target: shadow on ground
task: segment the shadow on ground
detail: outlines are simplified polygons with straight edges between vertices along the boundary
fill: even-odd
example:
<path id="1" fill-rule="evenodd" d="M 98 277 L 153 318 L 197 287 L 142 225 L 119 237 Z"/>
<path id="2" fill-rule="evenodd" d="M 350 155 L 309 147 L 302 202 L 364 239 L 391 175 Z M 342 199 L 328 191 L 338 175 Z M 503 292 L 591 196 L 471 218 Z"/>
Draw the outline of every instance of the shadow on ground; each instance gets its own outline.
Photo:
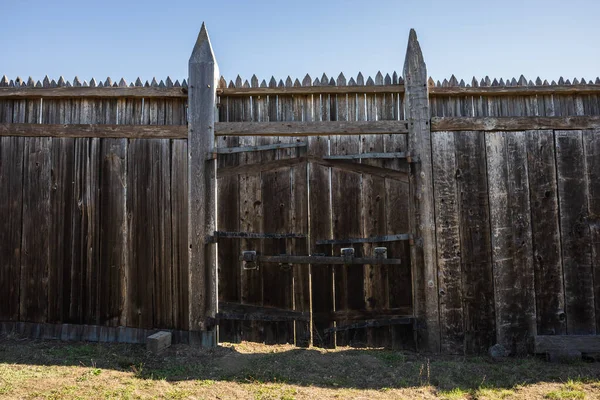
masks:
<path id="1" fill-rule="evenodd" d="M 412 352 L 401 352 L 379 349 L 342 349 L 334 350 L 312 349 L 300 349 L 285 345 L 269 346 L 251 343 L 224 345 L 214 349 L 201 349 L 183 345 L 175 345 L 158 354 L 148 353 L 143 345 L 107 344 L 24 340 L 12 337 L 0 338 L 0 364 L 16 364 L 46 366 L 83 366 L 132 372 L 136 378 L 171 381 L 202 380 L 245 382 L 284 383 L 307 386 L 365 389 L 402 388 L 431 385 L 443 390 L 459 388 L 467 391 L 483 387 L 506 388 L 542 382 L 565 382 L 570 379 L 585 381 L 597 381 L 600 377 L 600 363 L 583 361 L 569 364 L 553 364 L 534 357 L 508 359 L 502 362 L 496 362 L 486 357 L 429 356 Z"/>

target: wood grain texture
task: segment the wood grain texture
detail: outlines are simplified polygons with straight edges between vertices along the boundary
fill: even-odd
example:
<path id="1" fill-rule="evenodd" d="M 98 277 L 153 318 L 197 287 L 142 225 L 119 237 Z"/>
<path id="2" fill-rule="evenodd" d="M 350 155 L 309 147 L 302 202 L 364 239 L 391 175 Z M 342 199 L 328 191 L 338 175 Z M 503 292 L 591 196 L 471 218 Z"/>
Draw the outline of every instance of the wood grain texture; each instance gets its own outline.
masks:
<path id="1" fill-rule="evenodd" d="M 21 241 L 23 225 L 23 198 L 24 156 L 25 138 L 10 138 L 0 138 L 0 185 L 3 189 L 0 193 L 0 319 L 4 321 L 19 321 L 20 298 L 21 260 L 22 255 L 21 246 Z M 12 118 L 12 115 L 5 115 L 4 118 Z"/>
<path id="2" fill-rule="evenodd" d="M 433 181 L 435 201 L 437 253 L 438 257 L 437 267 L 438 271 L 441 342 L 441 349 L 443 353 L 458 354 L 464 353 L 465 342 L 462 281 L 461 258 L 462 253 L 460 232 L 459 195 L 457 189 L 457 178 L 460 174 L 457 165 L 456 155 L 455 136 L 453 132 L 442 132 L 432 137 L 432 142 Z"/>
<path id="3" fill-rule="evenodd" d="M 594 286 L 594 298 L 596 310 L 600 310 L 600 285 L 598 281 L 600 278 L 600 129 L 588 130 L 583 132 L 583 138 L 587 179 L 588 185 L 588 212 L 587 223 L 588 221 L 591 236 L 593 272 Z M 600 313 L 596 312 L 596 332 L 600 332 Z"/>
<path id="4" fill-rule="evenodd" d="M 187 128 L 183 125 L 126 125 L 104 124 L 46 124 L 2 123 L 0 126 L 0 136 L 52 137 L 74 138 L 165 138 L 176 139 L 187 138 Z"/>
<path id="5" fill-rule="evenodd" d="M 419 347 L 437 352 L 440 348 L 439 312 L 435 236 L 435 226 L 431 154 L 431 138 L 429 120 L 430 116 L 427 83 L 427 73 L 425 64 L 415 31 L 411 29 L 404 66 L 405 86 L 405 116 L 409 122 L 409 131 L 408 140 L 410 153 L 419 155 L 422 163 L 412 166 L 409 178 L 410 196 L 410 223 L 411 233 L 422 239 L 422 245 L 412 246 L 411 257 L 415 297 L 414 306 L 416 315 L 424 329 L 421 333 Z"/>
<path id="6" fill-rule="evenodd" d="M 407 133 L 406 121 L 349 121 L 345 120 L 319 121 L 276 121 L 267 122 L 223 122 L 216 125 L 215 136 L 222 136 L 297 136 L 342 135 L 387 134 L 400 134 Z M 346 104 L 345 111 L 347 116 L 347 100 L 344 100 Z"/>
<path id="7" fill-rule="evenodd" d="M 559 219 L 558 196 L 556 173 L 554 131 L 530 131 L 525 133 L 527 143 L 528 161 L 528 174 L 531 208 L 531 216 L 536 289 L 535 296 L 536 301 L 537 333 L 541 335 L 566 335 L 565 303 Z"/>
<path id="8" fill-rule="evenodd" d="M 215 316 L 217 308 L 217 283 L 216 246 L 203 243 L 206 237 L 216 230 L 216 161 L 205 162 L 205 155 L 214 148 L 215 107 L 216 103 L 216 89 L 219 78 L 218 68 L 206 29 L 203 25 L 189 62 L 188 131 L 189 173 L 189 199 L 188 224 L 190 249 L 189 258 L 190 330 L 208 330 L 204 318 Z"/>
<path id="9" fill-rule="evenodd" d="M 486 133 L 487 170 L 489 186 L 490 218 L 492 237 L 492 256 L 494 268 L 494 280 L 497 341 L 514 354 L 526 354 L 531 344 L 531 339 L 536 331 L 535 308 L 535 296 L 529 197 L 525 142 L 523 133 L 509 134 L 498 132 Z"/>
<path id="10" fill-rule="evenodd" d="M 183 98 L 188 97 L 187 89 L 183 88 L 135 87 L 68 87 L 56 87 L 36 88 L 26 87 L 0 88 L 0 98 L 18 99 L 25 98 L 81 98 L 85 97 L 92 98 L 151 98 L 155 97 L 162 98 Z"/>
<path id="11" fill-rule="evenodd" d="M 587 221 L 588 211 L 589 188 L 586 176 L 586 162 L 581 131 L 555 131 L 557 182 L 560 216 L 561 237 L 565 294 L 567 334 L 596 334 L 596 329 L 593 280 L 591 236 L 590 227 Z"/>
<path id="12" fill-rule="evenodd" d="M 584 353 L 596 353 L 600 352 L 600 336 L 592 335 L 548 335 L 546 336 L 540 335 L 535 337 L 535 353 L 539 354 L 544 353 L 558 351 L 578 351 Z"/>
<path id="13" fill-rule="evenodd" d="M 460 225 L 460 248 L 463 310 L 465 342 L 464 351 L 469 354 L 477 354 L 485 352 L 495 341 L 494 286 L 492 269 L 488 185 L 486 169 L 486 158 L 485 137 L 483 132 L 455 132 L 457 201 Z"/>
<path id="14" fill-rule="evenodd" d="M 544 117 L 540 116 L 499 116 L 497 117 L 433 117 L 431 121 L 431 130 L 435 132 L 440 131 L 513 131 L 559 129 L 566 130 L 591 129 L 596 128 L 600 125 L 600 116 L 561 116 L 554 117 L 550 116 Z M 513 115 L 517 112 L 515 109 L 507 109 L 506 114 Z M 503 98 L 503 100 L 509 103 L 514 102 L 513 98 Z"/>

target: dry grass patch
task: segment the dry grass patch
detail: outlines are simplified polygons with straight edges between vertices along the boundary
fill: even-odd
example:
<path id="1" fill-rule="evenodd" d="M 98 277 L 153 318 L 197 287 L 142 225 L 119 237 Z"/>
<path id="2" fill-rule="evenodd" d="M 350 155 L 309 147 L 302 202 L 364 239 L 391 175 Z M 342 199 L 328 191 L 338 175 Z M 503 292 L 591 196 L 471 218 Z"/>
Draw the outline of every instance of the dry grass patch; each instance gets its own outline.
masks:
<path id="1" fill-rule="evenodd" d="M 227 344 L 215 349 L 202 349 L 181 345 L 175 345 L 159 354 L 148 353 L 142 345 L 119 345 L 20 340 L 13 338 L 0 338 L 0 398 L 80 399 L 136 399 L 153 398 L 176 399 L 314 399 L 318 398 L 421 399 L 543 399 L 600 398 L 600 363 L 550 364 L 534 357 L 513 359 L 500 363 L 494 362 L 485 357 L 431 356 L 378 349 L 343 348 L 334 350 L 318 349 L 301 349 L 286 345 L 268 346 L 253 343 Z"/>

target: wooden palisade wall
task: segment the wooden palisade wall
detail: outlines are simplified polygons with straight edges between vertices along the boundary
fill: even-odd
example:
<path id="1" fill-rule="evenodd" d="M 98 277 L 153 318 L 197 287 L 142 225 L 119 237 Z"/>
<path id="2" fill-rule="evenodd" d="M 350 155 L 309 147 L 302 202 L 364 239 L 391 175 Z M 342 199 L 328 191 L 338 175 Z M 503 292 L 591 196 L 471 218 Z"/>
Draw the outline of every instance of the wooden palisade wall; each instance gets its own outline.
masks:
<path id="1" fill-rule="evenodd" d="M 410 34 L 404 78 L 395 73 L 364 78 L 329 77 L 262 81 L 257 79 L 215 82 L 216 63 L 204 28 L 199 38 L 201 60 L 193 57 L 189 64 L 200 64 L 200 88 L 189 96 L 197 112 L 188 109 L 187 84 L 172 81 L 145 83 L 63 81 L 0 81 L 0 321 L 154 329 L 211 330 L 218 304 L 290 310 L 311 318 L 269 321 L 220 320 L 220 340 L 247 340 L 304 345 L 404 346 L 412 341 L 411 326 L 367 327 L 325 335 L 326 330 L 370 319 L 415 316 L 418 348 L 449 353 L 482 353 L 498 342 L 515 354 L 530 352 L 535 336 L 596 335 L 600 329 L 600 285 L 595 278 L 599 269 L 598 222 L 600 211 L 600 79 L 550 82 L 518 80 L 426 81 L 425 62 L 414 32 Z M 371 256 L 375 246 L 387 246 L 389 258 L 401 258 L 404 265 L 261 265 L 259 269 L 243 269 L 239 256 L 244 249 L 267 255 L 335 255 L 351 245 L 358 256 Z M 319 240 L 370 237 L 410 233 L 412 240 L 345 245 L 317 244 Z M 286 238 L 219 238 L 217 247 L 207 238 L 214 231 L 299 235 Z M 335 164 L 332 157 L 403 152 L 404 158 L 364 159 Z M 226 152 L 252 146 L 273 146 L 267 151 Z M 218 122 L 211 120 L 216 100 Z"/>

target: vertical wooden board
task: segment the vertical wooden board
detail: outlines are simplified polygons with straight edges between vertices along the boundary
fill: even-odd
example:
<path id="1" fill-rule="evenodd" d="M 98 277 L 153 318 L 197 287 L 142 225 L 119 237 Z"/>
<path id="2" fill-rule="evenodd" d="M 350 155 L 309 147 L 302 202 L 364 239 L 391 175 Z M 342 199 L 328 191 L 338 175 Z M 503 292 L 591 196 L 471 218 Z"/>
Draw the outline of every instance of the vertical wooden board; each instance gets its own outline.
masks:
<path id="1" fill-rule="evenodd" d="M 150 140 L 142 139 L 133 139 L 129 142 L 127 157 L 127 204 L 128 220 L 129 266 L 127 286 L 127 323 L 129 327 L 146 328 L 152 328 L 154 324 L 153 312 L 155 275 L 154 254 L 155 250 L 154 237 L 158 235 L 155 216 L 156 210 L 152 208 L 158 206 L 155 201 L 152 165 L 152 144 Z"/>
<path id="2" fill-rule="evenodd" d="M 363 232 L 362 237 L 378 236 L 385 235 L 387 229 L 385 203 L 386 196 L 385 179 L 367 174 L 362 174 L 362 204 L 361 215 Z M 365 265 L 363 276 L 365 300 L 365 308 L 369 310 L 383 310 L 389 308 L 388 279 L 389 266 L 379 265 Z M 366 119 L 372 121 L 383 119 L 383 95 L 366 94 Z M 367 342 L 368 346 L 384 347 L 389 346 L 390 332 L 388 327 L 366 329 Z M 385 151 L 384 135 L 361 135 L 361 153 L 375 152 L 380 153 Z M 373 256 L 374 247 L 385 246 L 389 243 L 365 243 L 362 250 L 364 255 L 368 257 Z M 383 167 L 385 160 L 363 159 L 361 162 L 366 164 Z"/>
<path id="3" fill-rule="evenodd" d="M 583 137 L 587 179 L 588 185 L 588 215 L 587 220 L 590 228 L 592 248 L 592 257 L 594 288 L 594 292 L 595 310 L 600 310 L 600 211 L 600 129 L 583 131 Z M 596 312 L 596 332 L 600 331 L 600 312 Z"/>
<path id="4" fill-rule="evenodd" d="M 291 182 L 290 219 L 290 230 L 293 232 L 308 234 L 308 198 L 307 165 L 309 165 L 305 163 L 292 168 Z M 293 267 L 293 305 L 295 310 L 305 312 L 310 312 L 311 308 L 310 295 L 310 270 L 309 265 L 298 265 Z M 294 325 L 294 342 L 297 346 L 304 347 L 308 347 L 311 343 L 311 333 L 310 322 L 296 321 Z M 291 253 L 297 255 L 309 255 L 308 239 L 292 239 Z"/>
<path id="5" fill-rule="evenodd" d="M 26 138 L 25 143 L 23 167 L 23 221 L 21 247 L 20 292 L 20 321 L 46 323 L 47 315 L 47 299 L 48 269 L 50 262 L 50 241 L 49 237 L 50 225 L 48 217 L 50 213 L 50 191 L 51 177 L 50 138 Z"/>
<path id="6" fill-rule="evenodd" d="M 99 306 L 100 302 L 99 293 L 99 270 L 100 254 L 99 207 L 100 187 L 99 183 L 100 173 L 100 139 L 96 138 L 87 139 L 82 140 L 83 167 L 80 171 L 79 179 L 81 179 L 80 193 L 82 216 L 82 230 L 83 236 L 80 240 L 81 246 L 81 265 L 85 267 L 83 285 L 84 300 L 83 319 L 86 324 L 99 324 Z"/>
<path id="7" fill-rule="evenodd" d="M 330 245 L 316 245 L 316 239 L 332 239 L 331 199 L 330 168 L 310 163 L 308 167 L 308 193 L 310 254 L 317 254 L 332 255 Z M 335 309 L 334 304 L 334 276 L 333 267 L 329 265 L 312 265 L 310 271 L 313 345 L 321 347 L 333 347 L 335 343 L 335 335 L 325 336 L 324 330 L 335 325 L 333 315 Z M 308 137 L 307 156 L 321 157 L 329 154 L 329 137 L 320 136 Z M 314 117 L 316 121 L 328 121 L 329 95 L 313 95 L 313 102 Z"/>
<path id="8" fill-rule="evenodd" d="M 292 232 L 308 234 L 308 200 L 307 163 L 302 163 L 290 168 L 290 212 L 288 229 Z M 305 312 L 310 312 L 310 265 L 294 265 L 292 272 L 292 291 L 293 297 L 292 302 L 294 310 Z M 295 121 L 312 121 L 312 96 L 293 96 L 293 117 Z M 300 321 L 295 321 L 293 326 L 294 342 L 297 346 L 307 347 L 312 343 L 310 322 Z M 292 239 L 287 241 L 288 250 L 290 254 L 299 255 L 309 255 L 309 244 L 307 239 Z M 296 156 L 304 156 L 307 152 L 306 148 L 297 148 L 292 154 Z M 289 142 L 296 142 L 307 139 L 292 137 Z"/>
<path id="9" fill-rule="evenodd" d="M 458 206 L 457 177 L 459 173 L 457 169 L 455 141 L 453 132 L 437 132 L 432 137 L 432 156 L 436 222 L 437 260 L 439 292 L 439 299 L 441 342 L 441 349 L 443 353 L 460 354 L 464 353 L 464 325 L 461 260 L 460 221 Z"/>
<path id="10" fill-rule="evenodd" d="M 188 199 L 187 156 L 187 140 L 173 140 L 172 146 L 171 169 L 171 195 L 172 237 L 173 299 L 176 306 L 173 310 L 173 325 L 175 329 L 188 330 L 189 297 L 188 286 L 188 250 L 187 203 Z"/>
<path id="11" fill-rule="evenodd" d="M 465 352 L 480 354 L 486 352 L 489 347 L 495 343 L 494 285 L 492 270 L 490 224 L 485 148 L 485 138 L 483 132 L 455 132 L 456 163 L 457 203 L 460 225 L 460 248 L 462 279 L 463 316 L 465 335 Z"/>
<path id="12" fill-rule="evenodd" d="M 154 328 L 173 328 L 172 262 L 171 231 L 172 226 L 171 215 L 168 211 L 171 207 L 171 161 L 170 140 L 166 139 L 152 140 L 153 151 L 152 158 L 153 178 L 156 200 L 153 209 L 157 223 L 155 231 L 157 234 L 154 238 L 155 243 L 154 258 L 155 262 L 154 277 L 156 282 L 154 286 L 155 292 L 154 313 L 155 317 Z M 165 107 L 159 107 L 159 118 Z"/>
<path id="13" fill-rule="evenodd" d="M 100 279 L 99 283 L 100 303 L 100 310 L 99 317 L 101 325 L 116 326 L 127 326 L 125 307 L 127 293 L 126 288 L 126 277 L 128 257 L 127 253 L 128 245 L 126 198 L 127 192 L 127 139 L 102 139 L 100 159 L 101 176 L 100 189 L 102 194 L 99 205 L 101 217 L 100 222 Z"/>
<path id="14" fill-rule="evenodd" d="M 219 282 L 219 301 L 241 303 L 241 289 L 240 284 L 241 270 L 238 259 L 241 253 L 240 248 L 240 241 L 236 239 L 221 239 L 218 244 Z M 238 175 L 218 178 L 217 185 L 217 231 L 239 231 L 239 199 L 239 182 Z M 226 342 L 241 342 L 241 323 L 237 321 L 219 321 L 219 341 Z M 235 166 L 239 163 L 237 154 L 219 156 L 217 167 Z M 239 145 L 239 139 L 235 137 L 219 137 L 217 147 L 235 147 Z"/>
<path id="15" fill-rule="evenodd" d="M 567 329 L 567 334 L 596 334 L 596 327 L 592 265 L 592 259 L 591 234 L 588 219 L 588 207 L 589 189 L 586 173 L 586 162 L 581 131 L 555 131 L 556 160 L 561 234 Z"/>
<path id="16" fill-rule="evenodd" d="M 531 216 L 535 272 L 537 331 L 538 335 L 566 335 L 566 322 L 564 310 L 564 285 L 563 278 L 558 205 L 554 137 L 553 131 L 526 131 L 531 210 Z"/>
<path id="17" fill-rule="evenodd" d="M 407 308 L 412 308 L 412 288 L 410 250 L 408 241 L 399 241 L 384 244 L 388 250 L 388 258 L 400 258 L 403 264 L 399 267 L 388 267 L 388 302 L 391 309 L 402 307 Z M 409 213 L 408 209 L 409 189 L 406 183 L 391 179 L 385 179 L 385 188 L 386 234 L 409 233 Z M 403 106 L 401 102 L 401 95 L 395 94 L 386 94 L 384 98 L 384 110 L 382 114 L 382 120 L 398 120 L 403 112 Z M 407 134 L 391 134 L 384 136 L 383 141 L 385 152 L 407 152 Z M 406 328 L 401 326 L 393 326 L 389 328 L 391 336 L 391 347 L 396 348 L 402 348 L 407 340 L 411 341 L 413 336 L 406 337 Z M 408 164 L 405 159 L 384 160 L 383 166 L 390 169 L 408 171 Z M 407 346 L 414 349 L 414 343 Z"/>
<path id="18" fill-rule="evenodd" d="M 239 174 L 239 221 L 241 231 L 263 233 L 263 209 L 264 209 L 261 183 L 259 174 Z M 245 304 L 263 305 L 263 270 L 262 266 L 257 269 L 246 269 L 241 271 L 241 301 Z M 251 341 L 264 342 L 264 324 L 259 322 L 245 322 L 243 326 L 242 339 Z M 249 240 L 243 239 L 240 246 L 241 251 L 261 251 L 259 240 Z M 247 163 L 260 162 L 255 158 L 261 156 L 254 153 L 248 153 L 240 163 Z M 247 146 L 254 142 L 253 138 L 240 138 L 240 146 Z M 238 269 L 242 267 L 238 261 Z"/>
<path id="19" fill-rule="evenodd" d="M 24 162 L 25 138 L 3 137 L 0 140 L 0 185 L 1 189 L 0 194 L 0 319 L 4 321 L 19 321 L 21 264 L 22 253 L 21 242 L 23 227 L 23 204 Z M 5 114 L 3 122 L 8 118 L 12 119 L 12 115 Z M 30 163 L 28 155 L 25 161 Z"/>
<path id="20" fill-rule="evenodd" d="M 524 132 L 501 133 L 491 132 L 486 135 L 487 168 L 488 172 L 491 223 L 496 311 L 496 319 L 497 341 L 514 354 L 524 354 L 529 350 L 530 340 L 535 333 L 535 298 L 530 219 L 530 212 Z"/>
<path id="21" fill-rule="evenodd" d="M 290 172 L 288 168 L 275 171 L 263 172 L 261 178 L 261 189 L 264 209 L 269 211 L 263 214 L 263 226 L 264 232 L 283 233 L 290 227 L 289 221 L 291 201 Z M 286 265 L 268 264 L 261 267 L 263 271 L 263 305 L 283 309 L 292 309 L 292 293 L 291 268 Z M 289 331 L 289 324 L 278 323 L 265 325 L 266 344 L 293 341 L 293 332 Z M 262 251 L 265 255 L 286 254 L 286 239 L 264 239 Z"/>
<path id="22" fill-rule="evenodd" d="M 74 204 L 73 203 L 74 157 L 75 139 L 69 138 L 56 138 L 52 139 L 51 158 L 52 169 L 51 180 L 50 205 L 51 212 L 50 253 L 51 260 L 48 277 L 48 323 L 55 323 L 63 322 L 65 317 L 65 309 L 68 313 L 70 286 L 70 276 L 71 254 L 69 245 L 72 241 L 71 222 Z"/>
<path id="23" fill-rule="evenodd" d="M 338 239 L 361 237 L 362 225 L 360 215 L 362 207 L 361 178 L 360 174 L 345 171 L 332 167 L 331 176 L 332 216 L 332 224 L 333 238 Z M 335 311 L 365 310 L 363 275 L 364 271 L 361 265 L 335 266 Z M 343 331 L 337 334 L 337 345 L 364 345 L 366 339 L 362 333 Z M 355 154 L 359 151 L 357 142 L 352 143 L 344 141 L 343 137 L 337 137 L 331 150 L 333 154 Z M 355 245 L 355 257 L 363 256 L 362 245 Z M 333 245 L 333 255 L 340 256 L 341 248 L 347 246 Z M 343 325 L 350 322 L 341 319 L 338 323 Z"/>

